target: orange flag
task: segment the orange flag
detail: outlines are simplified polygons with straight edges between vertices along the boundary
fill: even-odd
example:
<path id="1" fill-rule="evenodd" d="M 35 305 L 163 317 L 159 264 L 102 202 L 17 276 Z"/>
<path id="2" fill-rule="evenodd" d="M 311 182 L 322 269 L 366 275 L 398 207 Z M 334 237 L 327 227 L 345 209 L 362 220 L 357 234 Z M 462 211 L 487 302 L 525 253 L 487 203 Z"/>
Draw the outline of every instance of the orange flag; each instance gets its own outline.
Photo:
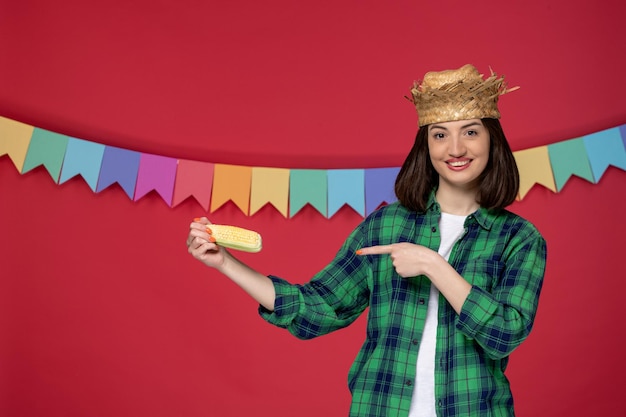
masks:
<path id="1" fill-rule="evenodd" d="M 0 116 L 0 156 L 7 154 L 13 162 L 20 173 L 22 173 L 24 163 L 32 135 L 35 127 Z"/>
<path id="2" fill-rule="evenodd" d="M 243 213 L 247 215 L 248 213 L 250 199 L 251 179 L 252 168 L 245 166 L 239 166 L 219 164 L 215 164 L 214 169 L 212 198 L 211 203 L 211 212 L 215 211 L 225 203 L 230 200 L 241 209 Z"/>
<path id="3" fill-rule="evenodd" d="M 519 200 L 523 199 L 524 197 L 535 184 L 540 184 L 556 193 L 557 191 L 551 165 L 547 146 L 540 147 L 514 152 L 514 156 L 520 173 L 520 181 Z"/>
<path id="4" fill-rule="evenodd" d="M 252 167 L 251 190 L 250 215 L 254 214 L 267 203 L 271 203 L 284 217 L 287 217 L 289 190 L 289 169 Z"/>

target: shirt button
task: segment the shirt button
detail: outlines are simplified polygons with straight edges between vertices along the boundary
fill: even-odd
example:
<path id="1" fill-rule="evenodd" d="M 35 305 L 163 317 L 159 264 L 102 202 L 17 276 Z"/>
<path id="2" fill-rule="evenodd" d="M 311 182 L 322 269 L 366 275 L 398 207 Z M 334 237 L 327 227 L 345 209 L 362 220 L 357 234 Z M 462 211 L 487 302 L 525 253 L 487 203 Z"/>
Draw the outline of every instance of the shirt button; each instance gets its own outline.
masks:
<path id="1" fill-rule="evenodd" d="M 406 383 L 407 386 L 412 386 L 412 382 L 411 380 L 407 380 Z"/>
<path id="2" fill-rule="evenodd" d="M 442 400 L 439 400 L 438 402 L 438 406 L 441 407 L 443 404 Z"/>
<path id="3" fill-rule="evenodd" d="M 421 297 L 418 301 L 419 304 L 421 305 L 425 304 L 425 300 L 422 298 Z"/>
<path id="4" fill-rule="evenodd" d="M 413 339 L 412 342 L 413 345 L 417 345 L 419 343 L 417 339 Z"/>
<path id="5" fill-rule="evenodd" d="M 437 229 L 435 228 L 437 227 L 432 227 L 431 231 L 434 233 L 435 233 Z"/>

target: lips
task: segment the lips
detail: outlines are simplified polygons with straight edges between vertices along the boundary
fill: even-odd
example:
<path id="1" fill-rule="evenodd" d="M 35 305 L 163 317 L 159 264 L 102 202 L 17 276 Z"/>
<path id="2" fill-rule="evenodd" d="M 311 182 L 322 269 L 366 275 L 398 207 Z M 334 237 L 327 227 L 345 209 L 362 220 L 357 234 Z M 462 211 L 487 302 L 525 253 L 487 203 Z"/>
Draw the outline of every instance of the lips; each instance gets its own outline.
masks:
<path id="1" fill-rule="evenodd" d="M 469 166 L 472 160 L 470 159 L 456 159 L 454 160 L 449 160 L 445 162 L 448 166 L 448 167 L 454 170 L 460 170 L 464 169 Z"/>

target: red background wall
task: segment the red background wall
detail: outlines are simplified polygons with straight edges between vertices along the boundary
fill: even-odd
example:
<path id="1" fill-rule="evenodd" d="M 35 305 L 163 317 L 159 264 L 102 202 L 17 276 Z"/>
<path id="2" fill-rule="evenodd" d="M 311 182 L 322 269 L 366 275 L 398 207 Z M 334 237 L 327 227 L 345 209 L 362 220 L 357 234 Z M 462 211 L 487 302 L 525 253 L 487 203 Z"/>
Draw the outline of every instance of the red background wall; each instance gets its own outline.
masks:
<path id="1" fill-rule="evenodd" d="M 522 89 L 501 99 L 502 121 L 514 150 L 546 145 L 626 123 L 624 2 L 542 1 L 511 2 L 341 1 L 292 2 L 287 0 L 214 2 L 153 0 L 108 1 L 105 7 L 82 1 L 0 0 L 0 115 L 85 140 L 178 158 L 253 166 L 333 168 L 400 166 L 417 130 L 414 110 L 404 98 L 410 85 L 427 71 L 457 67 L 470 61 L 485 73 L 490 66 Z M 192 198 L 170 209 L 155 192 L 133 203 L 117 184 L 95 195 L 79 176 L 57 186 L 42 166 L 21 176 L 7 155 L 0 162 L 0 416 L 292 416 L 345 415 L 349 403 L 346 374 L 364 336 L 363 318 L 347 329 L 313 341 L 301 342 L 257 318 L 255 304 L 225 279 L 191 259 L 184 244 L 190 219 L 207 213 Z M 509 371 L 519 416 L 623 416 L 626 410 L 623 400 L 623 300 L 624 172 L 611 166 L 596 185 L 575 177 L 557 194 L 537 185 L 511 209 L 534 222 L 548 240 L 550 260 L 534 333 L 513 355 Z M 249 218 L 230 202 L 209 216 L 214 222 L 235 224 L 259 230 L 265 239 L 262 253 L 240 256 L 259 270 L 302 282 L 324 265 L 361 218 L 347 206 L 328 220 L 309 206 L 289 220 L 268 205 Z"/>

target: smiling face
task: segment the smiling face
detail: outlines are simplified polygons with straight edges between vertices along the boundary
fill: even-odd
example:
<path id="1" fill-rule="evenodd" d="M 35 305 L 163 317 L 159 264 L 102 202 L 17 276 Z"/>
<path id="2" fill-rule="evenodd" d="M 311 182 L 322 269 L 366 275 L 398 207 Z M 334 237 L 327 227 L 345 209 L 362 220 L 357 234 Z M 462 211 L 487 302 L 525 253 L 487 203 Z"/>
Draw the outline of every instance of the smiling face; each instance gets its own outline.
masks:
<path id="1" fill-rule="evenodd" d="M 428 126 L 428 144 L 431 163 L 439 176 L 439 189 L 447 189 L 478 190 L 481 175 L 489 161 L 490 141 L 489 132 L 480 119 L 472 119 L 439 123 L 435 123 Z"/>

